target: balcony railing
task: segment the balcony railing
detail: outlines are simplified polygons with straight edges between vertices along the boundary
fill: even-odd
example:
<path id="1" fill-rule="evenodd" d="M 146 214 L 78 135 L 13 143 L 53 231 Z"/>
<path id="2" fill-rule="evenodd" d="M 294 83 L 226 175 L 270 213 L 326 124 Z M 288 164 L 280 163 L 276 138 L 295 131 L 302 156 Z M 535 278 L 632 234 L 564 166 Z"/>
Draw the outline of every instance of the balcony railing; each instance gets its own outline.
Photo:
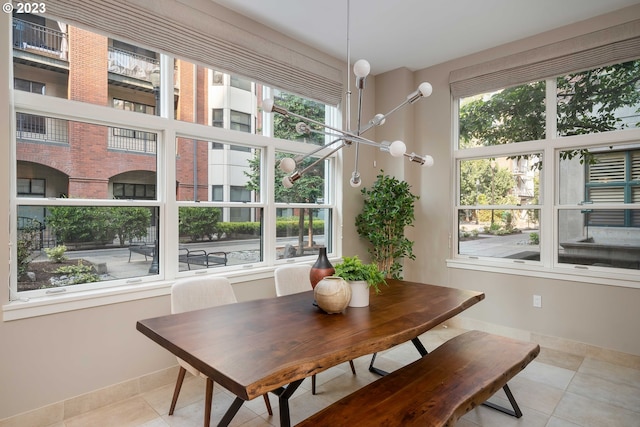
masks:
<path id="1" fill-rule="evenodd" d="M 64 120 L 41 116 L 32 115 L 23 113 L 16 113 L 16 139 L 20 141 L 28 141 L 44 143 L 68 143 L 68 121 Z"/>
<path id="2" fill-rule="evenodd" d="M 67 43 L 66 34 L 60 31 L 40 25 L 13 18 L 13 44 L 14 48 L 25 51 L 56 58 L 67 60 L 68 43 Z"/>
<path id="3" fill-rule="evenodd" d="M 153 70 L 159 66 L 159 61 L 156 59 L 141 55 L 131 52 L 112 47 L 109 47 L 108 56 L 108 71 L 114 73 L 150 82 L 150 75 Z"/>
<path id="4" fill-rule="evenodd" d="M 129 129 L 112 127 L 109 132 L 108 149 L 117 150 L 130 152 L 152 154 L 157 153 L 157 134 L 153 133 Z"/>

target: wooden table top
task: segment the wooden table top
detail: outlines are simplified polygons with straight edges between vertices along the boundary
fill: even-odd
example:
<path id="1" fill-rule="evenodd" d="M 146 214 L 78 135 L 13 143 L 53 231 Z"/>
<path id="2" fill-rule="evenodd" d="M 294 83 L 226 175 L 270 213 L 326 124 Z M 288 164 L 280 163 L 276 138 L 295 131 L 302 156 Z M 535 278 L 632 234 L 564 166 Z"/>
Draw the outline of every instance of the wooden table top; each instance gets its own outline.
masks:
<path id="1" fill-rule="evenodd" d="M 137 330 L 202 372 L 244 400 L 250 400 L 272 390 L 355 358 L 381 351 L 413 339 L 483 299 L 484 293 L 403 281 L 387 280 L 389 287 L 383 287 L 381 295 L 371 294 L 370 307 L 348 308 L 341 314 L 327 314 L 313 305 L 313 291 L 275 298 L 250 301 L 137 321 Z"/>

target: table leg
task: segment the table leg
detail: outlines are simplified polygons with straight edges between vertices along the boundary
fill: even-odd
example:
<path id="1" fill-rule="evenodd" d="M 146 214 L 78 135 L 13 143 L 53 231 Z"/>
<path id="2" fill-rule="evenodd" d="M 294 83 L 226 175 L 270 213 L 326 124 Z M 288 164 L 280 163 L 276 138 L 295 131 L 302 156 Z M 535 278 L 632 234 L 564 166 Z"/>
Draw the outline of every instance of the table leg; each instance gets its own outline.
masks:
<path id="1" fill-rule="evenodd" d="M 374 353 L 369 367 L 369 371 L 373 373 L 377 374 L 381 376 L 385 376 L 389 373 L 378 368 L 374 367 L 374 364 L 377 353 Z M 425 356 L 428 352 L 421 342 L 418 337 L 414 338 L 411 341 L 419 352 L 421 357 Z"/>
<path id="2" fill-rule="evenodd" d="M 231 421 L 237 413 L 245 401 L 237 396 L 234 401 L 227 411 L 224 416 L 218 424 L 218 427 L 224 427 L 228 426 Z"/>
<path id="3" fill-rule="evenodd" d="M 291 425 L 289 405 L 289 399 L 301 384 L 304 379 L 300 379 L 291 383 L 286 387 L 281 387 L 271 392 L 275 394 L 279 397 L 279 402 L 280 424 L 281 427 L 290 427 Z"/>

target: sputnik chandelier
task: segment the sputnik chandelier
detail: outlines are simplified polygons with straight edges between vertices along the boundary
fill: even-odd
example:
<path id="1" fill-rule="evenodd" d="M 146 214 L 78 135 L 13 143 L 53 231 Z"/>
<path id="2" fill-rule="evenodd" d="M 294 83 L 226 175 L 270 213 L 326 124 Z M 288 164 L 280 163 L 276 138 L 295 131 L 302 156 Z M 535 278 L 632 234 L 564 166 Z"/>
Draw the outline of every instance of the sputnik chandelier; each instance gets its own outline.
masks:
<path id="1" fill-rule="evenodd" d="M 370 65 L 368 61 L 361 59 L 354 63 L 353 70 L 355 77 L 355 83 L 358 90 L 358 105 L 356 130 L 351 130 L 350 118 L 351 91 L 348 83 L 346 97 L 346 131 L 328 125 L 292 112 L 275 104 L 273 99 L 263 99 L 263 110 L 268 113 L 276 113 L 288 117 L 293 117 L 301 120 L 296 126 L 296 131 L 301 134 L 319 133 L 335 138 L 307 154 L 294 157 L 286 157 L 280 160 L 279 166 L 282 171 L 287 174 L 282 181 L 284 187 L 289 188 L 308 171 L 344 147 L 355 146 L 355 164 L 350 181 L 351 187 L 359 187 L 361 183 L 360 173 L 358 172 L 359 144 L 376 147 L 394 157 L 406 157 L 409 161 L 414 162 L 426 167 L 432 166 L 435 160 L 429 155 L 419 155 L 414 152 L 407 153 L 406 144 L 402 141 L 398 140 L 391 142 L 386 141 L 376 142 L 365 138 L 361 135 L 374 127 L 383 125 L 387 117 L 405 106 L 416 102 L 431 95 L 432 87 L 430 83 L 426 82 L 421 83 L 416 90 L 407 96 L 405 100 L 386 114 L 376 114 L 363 128 L 361 124 L 362 102 L 366 78 L 370 72 Z M 331 150 L 301 170 L 298 170 L 298 164 L 303 160 L 312 156 L 320 151 L 331 147 Z M 347 67 L 350 63 L 349 18 L 349 2 L 347 2 Z M 312 129 L 311 124 L 320 126 L 323 130 Z"/>

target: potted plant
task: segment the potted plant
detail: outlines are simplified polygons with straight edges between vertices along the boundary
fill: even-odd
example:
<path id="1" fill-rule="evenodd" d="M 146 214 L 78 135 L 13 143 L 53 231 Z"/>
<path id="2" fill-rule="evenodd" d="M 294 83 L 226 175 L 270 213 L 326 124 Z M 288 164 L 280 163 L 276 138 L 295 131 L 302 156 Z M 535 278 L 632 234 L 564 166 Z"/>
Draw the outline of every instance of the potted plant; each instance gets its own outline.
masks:
<path id="1" fill-rule="evenodd" d="M 382 170 L 375 183 L 370 189 L 364 187 L 361 191 L 365 198 L 362 211 L 356 218 L 355 224 L 358 234 L 369 241 L 371 245 L 368 251 L 373 262 L 377 263 L 379 271 L 384 271 L 387 278 L 402 279 L 402 258 L 416 259 L 412 250 L 414 242 L 406 238 L 404 233 L 407 226 L 412 226 L 415 219 L 414 212 L 414 203 L 420 197 L 412 194 L 408 183 L 387 175 Z"/>
<path id="2" fill-rule="evenodd" d="M 340 277 L 350 283 L 352 290 L 352 295 L 349 307 L 363 307 L 369 305 L 369 288 L 373 288 L 376 294 L 381 293 L 380 284 L 386 284 L 384 273 L 378 269 L 377 264 L 373 263 L 365 264 L 356 256 L 350 257 L 344 257 L 342 262 L 336 265 L 334 276 Z"/>

